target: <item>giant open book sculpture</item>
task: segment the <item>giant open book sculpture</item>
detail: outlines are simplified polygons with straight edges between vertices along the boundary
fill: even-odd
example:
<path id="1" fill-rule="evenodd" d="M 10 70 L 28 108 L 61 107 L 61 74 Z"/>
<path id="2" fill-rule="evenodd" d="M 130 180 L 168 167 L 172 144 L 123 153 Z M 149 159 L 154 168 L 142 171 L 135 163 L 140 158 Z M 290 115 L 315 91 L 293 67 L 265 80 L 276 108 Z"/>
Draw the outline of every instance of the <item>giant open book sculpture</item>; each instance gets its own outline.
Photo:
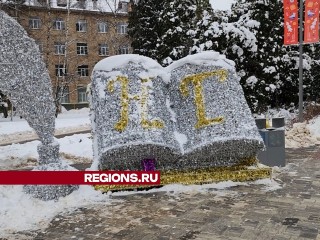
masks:
<path id="1" fill-rule="evenodd" d="M 91 117 L 93 130 L 94 152 L 94 161 L 93 168 L 104 170 L 161 170 L 161 184 L 172 183 L 201 183 L 222 180 L 247 180 L 268 177 L 270 173 L 270 168 L 255 168 L 257 152 L 263 148 L 263 142 L 260 136 L 246 101 L 235 70 L 233 62 L 216 52 L 206 52 L 186 57 L 163 69 L 158 63 L 149 58 L 137 55 L 126 55 L 109 57 L 99 62 L 95 67 L 92 76 L 91 97 Z"/>

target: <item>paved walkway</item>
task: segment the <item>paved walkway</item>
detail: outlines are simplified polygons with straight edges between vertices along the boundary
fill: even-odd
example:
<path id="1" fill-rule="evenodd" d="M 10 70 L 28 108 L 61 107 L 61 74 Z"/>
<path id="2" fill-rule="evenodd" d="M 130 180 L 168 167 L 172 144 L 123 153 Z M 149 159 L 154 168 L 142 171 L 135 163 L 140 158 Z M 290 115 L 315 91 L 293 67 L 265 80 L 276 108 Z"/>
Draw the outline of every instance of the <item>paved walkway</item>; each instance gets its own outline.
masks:
<path id="1" fill-rule="evenodd" d="M 18 234 L 17 238 L 24 236 L 33 239 L 86 239 L 117 239 L 146 240 L 159 239 L 163 240 L 172 239 L 182 240 L 195 239 L 238 239 L 281 240 L 320 239 L 320 146 L 306 149 L 287 150 L 287 161 L 290 167 L 290 171 L 284 171 L 276 177 L 282 182 L 283 188 L 269 192 L 265 192 L 262 185 L 239 186 L 228 189 L 229 193 L 224 196 L 217 194 L 217 190 L 212 189 L 205 193 L 195 193 L 169 194 L 162 192 L 115 197 L 111 204 L 87 207 L 78 209 L 72 213 L 59 215 L 53 220 L 45 231 L 23 232 Z"/>

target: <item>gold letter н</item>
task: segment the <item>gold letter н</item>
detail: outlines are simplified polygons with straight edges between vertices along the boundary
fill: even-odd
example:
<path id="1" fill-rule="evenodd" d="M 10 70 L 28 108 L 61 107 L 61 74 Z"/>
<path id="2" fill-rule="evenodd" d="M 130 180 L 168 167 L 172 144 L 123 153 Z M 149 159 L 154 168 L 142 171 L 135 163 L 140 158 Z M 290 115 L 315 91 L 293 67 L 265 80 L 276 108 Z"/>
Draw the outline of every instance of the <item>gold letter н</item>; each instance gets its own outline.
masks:
<path id="1" fill-rule="evenodd" d="M 217 76 L 219 81 L 222 82 L 226 81 L 228 72 L 224 69 L 221 69 L 210 72 L 207 72 L 196 74 L 189 76 L 185 77 L 181 82 L 180 89 L 181 92 L 184 97 L 187 97 L 189 93 L 188 88 L 189 83 L 192 83 L 194 87 L 195 94 L 194 101 L 195 99 L 196 110 L 196 114 L 198 122 L 196 123 L 195 127 L 199 129 L 200 128 L 223 122 L 223 117 L 218 117 L 210 119 L 206 117 L 204 99 L 202 82 L 207 78 L 213 76 Z"/>
<path id="2" fill-rule="evenodd" d="M 163 122 L 156 120 L 151 121 L 147 119 L 148 101 L 148 86 L 143 83 L 148 83 L 149 79 L 141 79 L 142 85 L 142 91 L 141 96 L 137 95 L 133 96 L 129 96 L 128 87 L 129 83 L 129 79 L 124 76 L 118 76 L 116 80 L 112 80 L 107 83 L 107 88 L 110 93 L 114 92 L 114 85 L 115 81 L 119 81 L 121 86 L 121 107 L 120 120 L 115 124 L 114 128 L 120 132 L 124 131 L 128 124 L 129 120 L 129 102 L 132 100 L 139 100 L 142 109 L 141 116 L 141 121 L 140 123 L 142 127 L 146 129 L 155 128 L 163 128 L 164 126 Z"/>

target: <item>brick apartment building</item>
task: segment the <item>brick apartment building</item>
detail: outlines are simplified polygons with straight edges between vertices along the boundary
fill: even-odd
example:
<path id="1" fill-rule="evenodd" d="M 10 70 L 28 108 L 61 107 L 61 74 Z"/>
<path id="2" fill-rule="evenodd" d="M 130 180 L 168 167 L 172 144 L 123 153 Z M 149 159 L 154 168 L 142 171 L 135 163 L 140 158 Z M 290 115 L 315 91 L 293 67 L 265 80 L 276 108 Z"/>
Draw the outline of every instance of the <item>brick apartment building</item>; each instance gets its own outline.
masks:
<path id="1" fill-rule="evenodd" d="M 127 30 L 128 12 L 131 8 L 131 4 L 127 1 L 107 0 L 54 0 L 50 2 L 42 0 L 34 0 L 31 2 L 26 2 L 22 4 L 1 4 L 0 8 L 16 19 L 26 30 L 31 38 L 35 39 L 38 45 L 48 69 L 52 82 L 54 95 L 55 99 L 61 99 L 62 105 L 68 109 L 80 108 L 88 106 L 86 90 L 87 86 L 90 82 L 90 77 L 92 69 L 97 62 L 108 56 L 120 54 L 126 54 L 130 53 L 130 41 L 127 35 Z"/>

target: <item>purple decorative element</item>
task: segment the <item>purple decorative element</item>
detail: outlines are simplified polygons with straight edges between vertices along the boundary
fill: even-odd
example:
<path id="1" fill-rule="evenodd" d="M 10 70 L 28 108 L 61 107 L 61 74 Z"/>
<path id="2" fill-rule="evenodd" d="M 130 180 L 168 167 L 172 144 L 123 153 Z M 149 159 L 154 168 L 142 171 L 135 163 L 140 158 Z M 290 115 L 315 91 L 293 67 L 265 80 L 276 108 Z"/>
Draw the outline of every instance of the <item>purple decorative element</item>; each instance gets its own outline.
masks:
<path id="1" fill-rule="evenodd" d="M 156 161 L 155 159 L 144 159 L 141 161 L 144 171 L 155 171 L 156 169 L 155 165 Z"/>

